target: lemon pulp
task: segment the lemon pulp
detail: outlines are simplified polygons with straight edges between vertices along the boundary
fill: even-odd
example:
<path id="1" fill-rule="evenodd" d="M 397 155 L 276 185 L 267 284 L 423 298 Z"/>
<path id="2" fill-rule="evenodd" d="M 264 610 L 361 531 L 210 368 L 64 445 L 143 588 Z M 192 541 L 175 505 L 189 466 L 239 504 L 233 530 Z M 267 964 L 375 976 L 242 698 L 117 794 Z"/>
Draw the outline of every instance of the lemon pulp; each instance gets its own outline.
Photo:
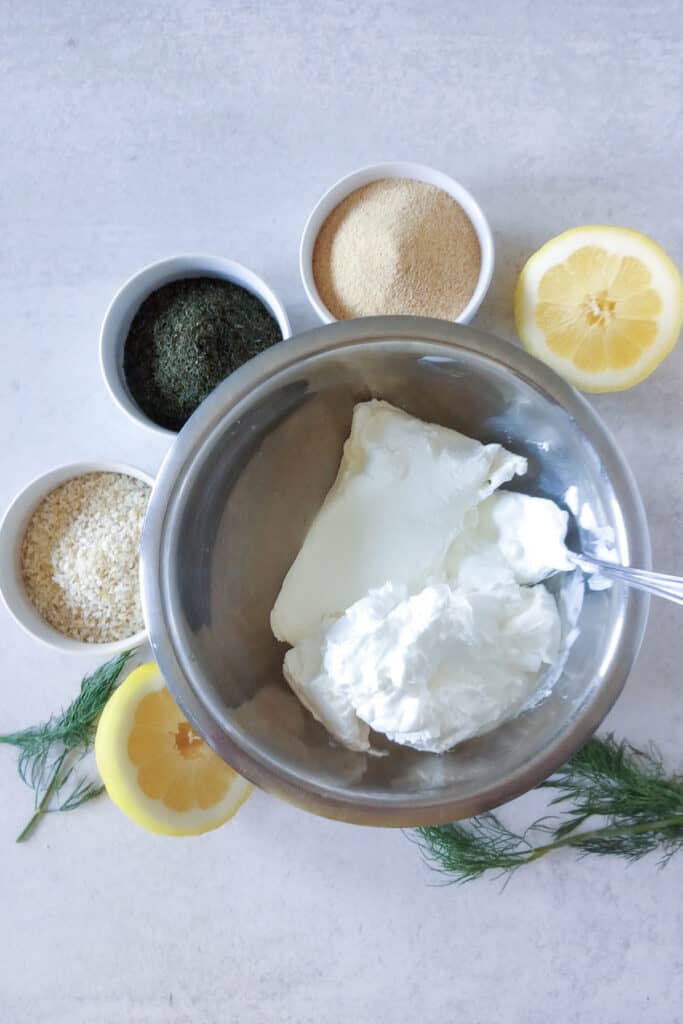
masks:
<path id="1" fill-rule="evenodd" d="M 532 353 L 547 362 L 578 387 L 594 391 L 621 390 L 645 378 L 673 348 L 683 323 L 683 283 L 676 268 L 653 241 L 635 232 L 611 227 L 577 228 L 556 237 L 530 258 L 519 278 L 515 300 L 515 315 L 520 338 Z"/>
<path id="2" fill-rule="evenodd" d="M 98 766 L 109 795 L 130 818 L 151 831 L 172 835 L 197 834 L 217 827 L 233 816 L 252 788 L 205 743 L 176 705 L 156 665 L 151 663 L 136 669 L 116 691 L 107 705 L 98 725 L 95 748 Z"/>

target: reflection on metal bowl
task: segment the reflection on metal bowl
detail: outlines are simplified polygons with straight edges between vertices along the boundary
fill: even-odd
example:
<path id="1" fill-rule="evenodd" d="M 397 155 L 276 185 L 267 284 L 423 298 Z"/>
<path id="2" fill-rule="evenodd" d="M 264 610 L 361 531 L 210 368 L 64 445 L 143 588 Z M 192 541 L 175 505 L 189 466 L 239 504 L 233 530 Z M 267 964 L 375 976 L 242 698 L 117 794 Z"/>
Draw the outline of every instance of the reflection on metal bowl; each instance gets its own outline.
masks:
<path id="1" fill-rule="evenodd" d="M 581 514 L 573 518 L 569 544 L 590 551 L 591 536 L 582 523 L 613 529 L 618 560 L 649 567 L 649 533 L 635 482 L 608 432 L 586 401 L 550 370 L 513 345 L 466 327 L 423 318 L 382 317 L 331 324 L 280 343 L 239 369 L 206 400 L 180 433 L 157 478 L 143 534 L 141 571 L 145 617 L 154 651 L 173 694 L 197 728 L 227 761 L 256 784 L 311 811 L 350 822 L 394 826 L 444 822 L 483 812 L 531 788 L 568 758 L 595 730 L 619 695 L 638 650 L 646 624 L 647 597 L 619 586 L 586 595 L 579 619 L 579 635 L 549 696 L 514 720 L 441 756 L 388 745 L 388 757 L 373 758 L 340 749 L 287 690 L 280 671 L 285 648 L 272 637 L 268 617 L 283 578 L 336 474 L 355 403 L 373 397 L 383 398 L 422 419 L 452 427 L 485 442 L 498 441 L 529 459 L 529 473 L 518 481 L 519 489 L 565 503 L 568 491 Z"/>

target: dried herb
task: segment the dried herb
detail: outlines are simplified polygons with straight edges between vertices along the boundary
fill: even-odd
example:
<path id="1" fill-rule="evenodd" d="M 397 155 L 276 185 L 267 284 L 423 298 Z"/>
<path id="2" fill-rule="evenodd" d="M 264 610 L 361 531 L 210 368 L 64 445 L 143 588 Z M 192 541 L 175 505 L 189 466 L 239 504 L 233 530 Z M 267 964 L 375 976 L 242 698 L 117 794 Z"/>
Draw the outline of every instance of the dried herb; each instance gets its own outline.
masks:
<path id="1" fill-rule="evenodd" d="M 82 680 L 79 694 L 69 706 L 57 715 L 51 716 L 45 723 L 16 732 L 0 736 L 0 743 L 16 746 L 19 752 L 17 766 L 22 779 L 35 792 L 35 812 L 17 839 L 24 842 L 45 812 L 71 810 L 100 794 L 104 788 L 99 780 L 77 772 L 77 765 L 92 747 L 98 719 L 114 689 L 124 668 L 133 655 L 132 650 L 116 656 Z M 55 797 L 60 801 L 53 806 Z"/>
<path id="2" fill-rule="evenodd" d="M 152 293 L 141 305 L 132 322 L 124 348 L 124 374 L 131 394 L 144 413 L 159 425 L 172 430 L 179 430 L 197 407 L 221 381 L 246 361 L 282 338 L 277 322 L 258 298 L 240 286 L 220 278 L 198 277 L 173 281 Z"/>
<path id="3" fill-rule="evenodd" d="M 460 823 L 417 829 L 427 859 L 454 882 L 470 881 L 488 872 L 506 874 L 562 848 L 572 847 L 581 855 L 612 855 L 634 860 L 652 852 L 659 852 L 662 865 L 683 848 L 683 775 L 666 776 L 660 756 L 654 749 L 642 751 L 625 742 L 620 743 L 610 736 L 603 739 L 593 738 L 565 765 L 540 786 L 557 791 L 551 806 L 563 805 L 561 816 L 543 818 L 535 822 L 522 834 L 509 830 L 495 814 L 486 814 Z M 592 818 L 600 819 L 598 826 L 588 829 L 583 827 Z M 546 842 L 533 841 L 535 837 L 545 836 Z"/>

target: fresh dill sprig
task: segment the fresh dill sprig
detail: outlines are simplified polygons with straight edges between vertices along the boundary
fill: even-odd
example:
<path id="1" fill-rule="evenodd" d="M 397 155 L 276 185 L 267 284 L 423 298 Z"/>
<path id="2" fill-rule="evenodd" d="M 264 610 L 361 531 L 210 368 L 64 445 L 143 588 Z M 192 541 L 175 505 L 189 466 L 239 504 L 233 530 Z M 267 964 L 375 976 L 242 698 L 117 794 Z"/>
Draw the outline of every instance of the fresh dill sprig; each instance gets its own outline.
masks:
<path id="1" fill-rule="evenodd" d="M 485 814 L 461 823 L 417 829 L 418 838 L 427 859 L 451 881 L 466 882 L 490 872 L 506 874 L 564 847 L 574 847 L 580 854 L 615 855 L 634 860 L 652 852 L 659 852 L 662 864 L 683 848 L 683 776 L 666 774 L 659 753 L 653 748 L 643 751 L 625 742 L 618 742 L 611 735 L 604 738 L 593 738 L 566 764 L 540 786 L 557 792 L 550 805 L 562 812 L 560 816 L 538 819 L 522 834 L 511 831 L 493 814 Z M 581 828 L 592 818 L 600 818 L 600 824 L 590 829 Z M 546 843 L 534 843 L 530 836 L 550 836 Z"/>
<path id="2" fill-rule="evenodd" d="M 100 794 L 103 788 L 99 782 L 79 775 L 75 768 L 92 746 L 99 717 L 117 684 L 122 671 L 134 652 L 127 651 L 110 660 L 82 680 L 79 694 L 69 706 L 40 725 L 0 736 L 0 742 L 15 746 L 19 751 L 17 765 L 21 778 L 35 792 L 35 812 L 16 841 L 25 841 L 43 814 L 51 810 L 71 810 Z M 70 783 L 71 788 L 67 795 L 62 795 Z M 53 798 L 60 801 L 52 806 Z"/>
<path id="3" fill-rule="evenodd" d="M 489 813 L 458 823 L 420 827 L 418 831 L 426 858 L 440 870 L 452 876 L 453 881 L 463 882 L 473 880 L 489 870 L 504 872 L 513 870 L 526 862 L 531 848 L 524 838 L 507 829 L 495 814 Z"/>

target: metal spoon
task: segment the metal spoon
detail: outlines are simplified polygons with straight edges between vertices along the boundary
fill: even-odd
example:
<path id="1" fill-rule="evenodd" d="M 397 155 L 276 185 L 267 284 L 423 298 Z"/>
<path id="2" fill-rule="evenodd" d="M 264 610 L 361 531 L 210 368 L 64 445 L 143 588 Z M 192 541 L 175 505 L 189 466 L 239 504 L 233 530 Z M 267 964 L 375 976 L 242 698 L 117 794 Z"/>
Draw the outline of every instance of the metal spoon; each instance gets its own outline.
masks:
<path id="1" fill-rule="evenodd" d="M 645 591 L 651 594 L 671 601 L 683 606 L 683 578 L 676 576 L 627 567 L 599 559 L 594 556 L 569 552 L 570 560 L 580 568 L 590 571 L 598 570 L 601 576 L 625 583 L 628 586 Z"/>

